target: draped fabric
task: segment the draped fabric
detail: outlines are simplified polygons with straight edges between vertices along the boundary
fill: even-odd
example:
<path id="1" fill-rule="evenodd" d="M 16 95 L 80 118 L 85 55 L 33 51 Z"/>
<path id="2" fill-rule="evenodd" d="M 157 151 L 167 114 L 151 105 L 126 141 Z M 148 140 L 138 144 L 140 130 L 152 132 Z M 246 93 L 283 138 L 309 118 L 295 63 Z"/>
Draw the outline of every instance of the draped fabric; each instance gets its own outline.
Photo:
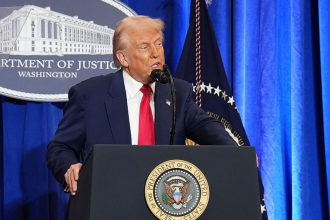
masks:
<path id="1" fill-rule="evenodd" d="M 64 219 L 65 211 L 66 196 L 46 167 L 45 156 L 47 143 L 54 133 L 58 122 L 62 114 L 60 108 L 53 104 L 47 103 L 32 103 L 12 100 L 10 99 L 2 99 L 3 116 L 2 120 L 3 126 L 3 148 L 2 153 L 3 169 L 3 187 L 4 191 L 2 203 L 3 203 L 3 219 L 41 219 Z"/>
<path id="2" fill-rule="evenodd" d="M 246 131 L 252 145 L 256 147 L 258 154 L 269 218 L 278 220 L 287 219 L 325 219 L 329 218 L 330 156 L 330 2 L 326 0 L 259 0 L 251 1 L 207 0 L 209 12 L 218 42 L 229 82 Z M 61 117 L 62 103 L 39 103 L 20 101 L 1 97 L 0 126 L 1 186 L 1 219 L 29 219 L 33 220 L 64 219 L 67 197 L 46 168 L 45 158 L 46 146 L 54 132 Z M 165 21 L 165 49 L 167 62 L 174 73 L 182 50 L 189 23 L 190 0 L 126 0 L 125 3 L 138 13 L 160 18 Z"/>

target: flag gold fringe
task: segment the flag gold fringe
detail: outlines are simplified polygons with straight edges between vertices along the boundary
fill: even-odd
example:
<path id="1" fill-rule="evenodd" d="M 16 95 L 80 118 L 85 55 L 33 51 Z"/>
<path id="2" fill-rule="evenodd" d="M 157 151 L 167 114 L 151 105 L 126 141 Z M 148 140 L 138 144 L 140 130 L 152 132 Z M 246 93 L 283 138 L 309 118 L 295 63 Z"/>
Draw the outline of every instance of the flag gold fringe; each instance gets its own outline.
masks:
<path id="1" fill-rule="evenodd" d="M 200 145 L 195 142 L 191 140 L 186 138 L 185 141 L 185 145 L 192 147 L 193 147 L 197 146 Z"/>

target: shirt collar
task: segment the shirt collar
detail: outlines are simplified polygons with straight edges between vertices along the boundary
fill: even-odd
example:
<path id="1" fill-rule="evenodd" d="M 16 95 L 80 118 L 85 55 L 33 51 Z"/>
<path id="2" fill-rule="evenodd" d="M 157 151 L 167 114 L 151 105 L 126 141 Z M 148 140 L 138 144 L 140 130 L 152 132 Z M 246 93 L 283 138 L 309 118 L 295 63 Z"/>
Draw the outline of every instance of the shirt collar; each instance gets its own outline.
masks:
<path id="1" fill-rule="evenodd" d="M 127 98 L 131 98 L 138 94 L 138 93 L 143 85 L 142 83 L 137 81 L 128 74 L 127 71 L 123 70 L 123 76 L 124 82 Z M 155 87 L 155 82 L 154 82 L 150 84 L 151 90 L 152 88 L 152 92 L 154 95 Z"/>

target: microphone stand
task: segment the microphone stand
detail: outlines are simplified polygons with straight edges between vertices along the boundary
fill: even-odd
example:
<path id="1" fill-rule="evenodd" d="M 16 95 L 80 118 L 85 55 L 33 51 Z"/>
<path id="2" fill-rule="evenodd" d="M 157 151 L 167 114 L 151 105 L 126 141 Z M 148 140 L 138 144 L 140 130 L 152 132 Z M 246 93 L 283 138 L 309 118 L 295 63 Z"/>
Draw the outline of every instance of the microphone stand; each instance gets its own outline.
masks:
<path id="1" fill-rule="evenodd" d="M 176 91 L 174 83 L 174 80 L 170 71 L 167 65 L 165 63 L 163 67 L 165 72 L 168 76 L 169 76 L 171 89 L 172 107 L 172 125 L 170 131 L 170 145 L 173 145 L 175 132 L 176 126 Z"/>
<path id="2" fill-rule="evenodd" d="M 156 82 L 158 82 L 164 84 L 170 83 L 171 88 L 172 108 L 172 125 L 170 131 L 170 145 L 173 145 L 175 132 L 176 126 L 176 92 L 174 82 L 174 80 L 170 71 L 167 65 L 165 63 L 163 66 L 163 70 L 157 69 L 153 70 L 150 75 L 152 79 Z"/>

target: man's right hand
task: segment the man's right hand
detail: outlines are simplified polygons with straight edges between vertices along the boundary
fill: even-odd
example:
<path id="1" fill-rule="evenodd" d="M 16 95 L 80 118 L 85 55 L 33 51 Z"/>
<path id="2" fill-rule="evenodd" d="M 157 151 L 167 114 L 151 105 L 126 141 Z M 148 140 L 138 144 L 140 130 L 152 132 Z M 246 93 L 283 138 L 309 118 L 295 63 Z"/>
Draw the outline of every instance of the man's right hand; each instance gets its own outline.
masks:
<path id="1" fill-rule="evenodd" d="M 79 178 L 79 172 L 82 165 L 81 163 L 75 163 L 77 164 L 72 164 L 65 174 L 66 175 L 64 175 L 67 186 L 65 190 L 66 191 L 71 193 L 71 195 L 75 195 L 77 191 L 77 182 Z"/>

